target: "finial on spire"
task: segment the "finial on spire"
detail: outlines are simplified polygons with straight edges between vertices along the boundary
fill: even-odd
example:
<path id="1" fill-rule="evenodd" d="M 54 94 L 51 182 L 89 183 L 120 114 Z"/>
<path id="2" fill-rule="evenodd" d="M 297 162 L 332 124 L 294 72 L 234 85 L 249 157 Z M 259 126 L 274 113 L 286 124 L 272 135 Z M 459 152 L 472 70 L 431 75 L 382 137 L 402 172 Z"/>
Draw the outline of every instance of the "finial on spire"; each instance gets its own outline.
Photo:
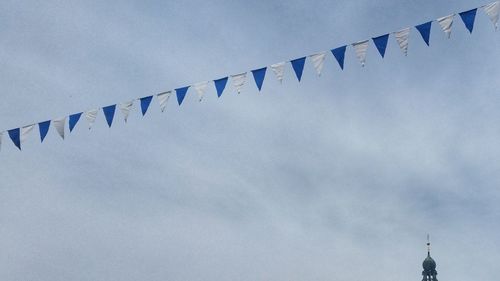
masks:
<path id="1" fill-rule="evenodd" d="M 431 235 L 427 234 L 427 245 L 428 253 L 430 256 L 430 236 Z"/>

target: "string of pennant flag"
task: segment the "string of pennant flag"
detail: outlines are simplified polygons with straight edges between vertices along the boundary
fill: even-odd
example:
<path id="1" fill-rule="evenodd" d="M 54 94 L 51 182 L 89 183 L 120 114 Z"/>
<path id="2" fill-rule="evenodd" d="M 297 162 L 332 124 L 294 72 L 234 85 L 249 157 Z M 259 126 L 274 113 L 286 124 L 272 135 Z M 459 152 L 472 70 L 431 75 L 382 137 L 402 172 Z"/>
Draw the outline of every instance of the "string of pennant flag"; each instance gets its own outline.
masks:
<path id="1" fill-rule="evenodd" d="M 116 108 L 120 110 L 126 123 L 135 101 L 139 101 L 142 115 L 146 114 L 155 95 L 162 113 L 164 112 L 170 97 L 175 93 L 179 107 L 181 105 L 189 90 L 194 89 L 198 96 L 199 101 L 201 101 L 210 83 L 214 84 L 218 98 L 222 95 L 230 79 L 238 95 L 247 81 L 248 72 L 251 72 L 258 90 L 262 89 L 268 68 L 273 72 L 280 83 L 282 83 L 285 67 L 290 63 L 297 79 L 300 83 L 306 59 L 309 59 L 318 75 L 321 74 L 327 54 L 331 53 L 343 71 L 346 50 L 348 46 L 352 47 L 361 65 L 365 65 L 367 52 L 371 40 L 382 58 L 385 56 L 386 49 L 390 35 L 393 35 L 405 56 L 408 52 L 409 35 L 412 28 L 408 27 L 398 31 L 389 33 L 329 50 L 302 57 L 241 73 L 227 76 L 217 79 L 197 83 L 157 94 L 143 97 L 120 103 L 72 114 L 64 117 L 36 123 L 0 132 L 0 149 L 2 144 L 2 136 L 7 134 L 16 147 L 21 150 L 22 144 L 33 130 L 38 127 L 41 143 L 45 139 L 52 126 L 64 140 L 67 125 L 71 133 L 83 116 L 87 121 L 90 130 L 99 112 L 103 113 L 108 126 L 111 127 L 115 116 Z M 478 10 L 483 10 L 494 26 L 497 31 L 500 7 L 500 0 L 476 8 L 458 13 L 467 30 L 472 33 L 476 16 Z M 457 14 L 454 13 L 425 23 L 414 26 L 421 36 L 426 45 L 430 46 L 430 38 L 432 23 L 437 22 L 447 38 L 450 38 L 454 20 Z"/>

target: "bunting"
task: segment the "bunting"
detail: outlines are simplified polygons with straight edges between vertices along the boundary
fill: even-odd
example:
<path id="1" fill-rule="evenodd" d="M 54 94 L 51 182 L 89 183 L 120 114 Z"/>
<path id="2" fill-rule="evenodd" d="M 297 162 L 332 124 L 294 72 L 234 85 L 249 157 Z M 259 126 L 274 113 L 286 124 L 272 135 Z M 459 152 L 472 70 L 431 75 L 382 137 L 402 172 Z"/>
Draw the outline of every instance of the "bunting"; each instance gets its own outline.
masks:
<path id="1" fill-rule="evenodd" d="M 65 127 L 66 117 L 62 117 L 64 118 L 61 118 L 53 120 L 53 125 L 55 128 L 57 132 L 64 141 L 65 133 Z"/>
<path id="2" fill-rule="evenodd" d="M 430 36 L 432 21 L 430 21 L 416 26 L 414 27 L 418 30 L 427 46 L 429 46 Z"/>
<path id="3" fill-rule="evenodd" d="M 374 43 L 382 58 L 384 58 L 387 45 L 389 36 L 389 34 L 387 34 L 373 38 L 372 39 Z"/>
<path id="4" fill-rule="evenodd" d="M 365 66 L 366 57 L 369 41 L 370 40 L 366 40 L 358 42 L 352 44 L 353 48 L 354 47 L 356 55 L 358 59 L 363 67 Z"/>
<path id="5" fill-rule="evenodd" d="M 73 114 L 69 116 L 69 129 L 71 133 L 72 131 L 78 122 L 83 112 L 81 112 L 79 113 Z"/>
<path id="6" fill-rule="evenodd" d="M 88 123 L 88 129 L 90 130 L 96 119 L 99 109 L 97 108 L 95 109 L 89 110 L 85 113 L 85 117 Z"/>
<path id="7" fill-rule="evenodd" d="M 311 60 L 316 71 L 319 77 L 320 75 L 321 77 L 322 68 L 323 70 L 324 63 L 326 56 L 326 52 L 321 52 L 323 53 L 318 53 L 310 56 L 310 60 Z"/>
<path id="8" fill-rule="evenodd" d="M 302 57 L 291 61 L 292 67 L 294 71 L 299 82 L 301 81 L 301 78 L 302 76 L 305 63 L 306 57 Z"/>
<path id="9" fill-rule="evenodd" d="M 189 86 L 186 87 L 175 89 L 178 102 L 179 106 L 181 105 L 184 99 L 189 88 Z"/>
<path id="10" fill-rule="evenodd" d="M 498 28 L 499 13 L 500 7 L 500 2 L 497 1 L 489 4 L 484 7 L 484 11 L 489 18 L 493 24 L 496 31 Z"/>
<path id="11" fill-rule="evenodd" d="M 208 86 L 208 81 L 204 81 L 206 82 L 201 82 L 193 85 L 193 86 L 196 91 L 198 95 L 199 102 L 201 102 L 203 98 L 205 93 Z"/>
<path id="12" fill-rule="evenodd" d="M 473 9 L 471 10 L 459 13 L 460 16 L 467 29 L 468 29 L 471 34 L 474 26 L 474 24 L 475 18 L 477 10 L 478 9 Z"/>
<path id="13" fill-rule="evenodd" d="M 51 121 L 49 120 L 46 121 L 38 123 L 39 127 L 39 130 L 41 143 L 43 143 L 44 140 L 48 133 Z"/>
<path id="14" fill-rule="evenodd" d="M 246 78 L 247 72 L 246 72 L 234 75 L 231 76 L 233 86 L 236 90 L 239 95 L 246 81 Z"/>
<path id="15" fill-rule="evenodd" d="M 273 64 L 270 66 L 276 77 L 280 83 L 282 83 L 284 74 L 284 69 L 286 62 L 281 62 L 279 63 Z"/>
<path id="16" fill-rule="evenodd" d="M 404 29 L 403 29 L 394 33 L 395 35 L 395 37 L 401 49 L 405 55 L 406 57 L 407 55 L 409 39 L 410 29 L 409 27 Z"/>
<path id="17" fill-rule="evenodd" d="M 32 125 L 29 125 L 22 127 L 20 133 L 21 131 L 20 142 L 21 144 L 25 142 L 28 136 L 34 128 L 35 124 L 30 124 Z"/>
<path id="18" fill-rule="evenodd" d="M 145 115 L 147 111 L 152 100 L 153 96 L 151 96 L 153 95 L 141 98 L 140 99 L 141 111 L 143 116 Z"/>
<path id="19" fill-rule="evenodd" d="M 105 116 L 106 122 L 107 120 L 108 127 L 111 127 L 114 117 L 116 108 L 116 104 L 108 106 L 102 108 L 103 112 Z"/>
<path id="20" fill-rule="evenodd" d="M 217 96 L 220 98 L 226 86 L 228 79 L 228 77 L 223 77 L 225 78 L 219 78 L 221 79 L 214 80 L 215 88 L 216 86 Z"/>
<path id="21" fill-rule="evenodd" d="M 255 69 L 257 70 L 252 70 L 252 73 L 257 87 L 260 93 L 263 84 L 267 68 L 268 67 L 263 67 L 265 68 Z"/>
<path id="22" fill-rule="evenodd" d="M 161 112 L 164 112 L 165 109 L 168 101 L 172 93 L 172 91 L 168 91 L 166 92 L 162 92 L 164 93 L 157 94 L 157 99 L 158 99 Z"/>
<path id="23" fill-rule="evenodd" d="M 69 131 L 72 132 L 83 115 L 88 123 L 88 128 L 91 129 L 101 108 L 109 128 L 112 126 L 117 104 L 126 122 L 132 109 L 135 99 L 129 101 L 67 115 L 63 118 L 44 121 L 21 127 L 0 132 L 0 148 L 3 135 L 8 134 L 15 146 L 20 150 L 23 143 L 36 125 L 38 125 L 41 143 L 45 139 L 51 126 L 55 128 L 56 132 L 64 139 L 65 133 L 66 119 L 68 119 Z M 259 92 L 262 90 L 268 67 L 272 70 L 278 81 L 283 83 L 285 67 L 290 63 L 297 79 L 300 83 L 303 73 L 306 59 L 309 58 L 318 76 L 322 74 L 327 53 L 331 52 L 342 71 L 344 69 L 345 55 L 348 45 L 344 45 L 333 49 L 305 56 L 288 61 L 284 61 L 267 66 L 251 70 L 253 78 Z M 246 82 L 248 71 L 233 75 L 228 75 L 222 78 L 201 82 L 156 94 L 161 112 L 165 110 L 170 96 L 175 92 L 179 106 L 182 104 L 190 87 L 194 88 L 198 96 L 199 102 L 203 99 L 209 84 L 213 82 L 219 99 L 226 88 L 230 76 L 234 88 L 239 95 Z M 458 13 L 467 30 L 472 34 L 478 9 L 482 9 L 497 31 L 500 8 L 500 0 L 483 6 Z M 408 27 L 392 33 L 404 55 L 408 55 L 409 37 L 412 28 Z M 356 56 L 362 66 L 365 66 L 367 53 L 370 39 L 349 44 L 353 47 Z M 455 13 L 435 20 L 440 26 L 446 37 L 450 39 Z M 387 46 L 390 33 L 371 38 L 380 55 L 384 58 L 387 50 Z M 429 21 L 415 26 L 426 45 L 430 46 L 430 35 L 433 21 Z M 153 95 L 139 98 L 142 115 L 145 116 L 153 99 Z"/>
<path id="24" fill-rule="evenodd" d="M 330 50 L 337 61 L 339 65 L 342 70 L 344 69 L 344 65 L 345 53 L 347 47 L 346 45 L 341 47 L 340 47 Z"/>
<path id="25" fill-rule="evenodd" d="M 129 115 L 134 103 L 134 100 L 131 100 L 126 102 L 120 103 L 119 108 L 123 116 L 125 122 L 127 122 Z"/>
<path id="26" fill-rule="evenodd" d="M 8 131 L 9 136 L 16 147 L 20 150 L 21 150 L 20 130 L 20 129 L 21 128 L 18 128 L 9 130 Z"/>
<path id="27" fill-rule="evenodd" d="M 440 25 L 442 29 L 445 33 L 448 39 L 451 35 L 451 30 L 453 23 L 453 19 L 455 15 L 456 14 L 453 14 L 437 19 L 437 21 Z"/>

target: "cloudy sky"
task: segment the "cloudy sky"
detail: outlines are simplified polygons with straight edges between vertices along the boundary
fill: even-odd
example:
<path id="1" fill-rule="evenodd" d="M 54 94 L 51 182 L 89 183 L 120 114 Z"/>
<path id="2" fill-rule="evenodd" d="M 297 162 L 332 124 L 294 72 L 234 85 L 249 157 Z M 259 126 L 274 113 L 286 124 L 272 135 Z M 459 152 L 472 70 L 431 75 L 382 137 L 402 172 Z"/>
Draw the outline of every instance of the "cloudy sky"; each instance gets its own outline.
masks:
<path id="1" fill-rule="evenodd" d="M 201 104 L 191 90 L 180 108 L 172 98 L 162 114 L 155 99 L 144 118 L 136 106 L 126 125 L 118 111 L 112 129 L 108 128 L 101 112 L 90 132 L 84 119 L 63 142 L 52 127 L 42 145 L 35 129 L 19 152 L 5 134 L 0 154 L 0 280 L 237 280 L 248 281 L 333 280 L 338 281 L 389 280 L 420 280 L 421 264 L 426 255 L 425 236 L 430 232 L 440 280 L 498 280 L 500 193 L 500 87 L 498 57 L 500 35 L 480 10 L 472 36 L 456 16 L 450 40 L 434 23 L 429 48 L 412 28 L 407 58 L 391 36 L 384 60 L 370 41 L 366 66 L 362 69 L 351 47 L 347 52 L 344 72 L 329 54 L 320 78 L 308 60 L 300 85 L 288 64 L 282 86 L 269 71 L 260 94 L 251 78 L 239 96 L 230 85 L 219 100 L 212 84 Z M 9 129 L 237 73 L 348 44 L 486 4 L 485 0 L 351 1 L 119 1 L 5 1 L 0 1 L 0 83 L 2 91 L 0 130 Z"/>

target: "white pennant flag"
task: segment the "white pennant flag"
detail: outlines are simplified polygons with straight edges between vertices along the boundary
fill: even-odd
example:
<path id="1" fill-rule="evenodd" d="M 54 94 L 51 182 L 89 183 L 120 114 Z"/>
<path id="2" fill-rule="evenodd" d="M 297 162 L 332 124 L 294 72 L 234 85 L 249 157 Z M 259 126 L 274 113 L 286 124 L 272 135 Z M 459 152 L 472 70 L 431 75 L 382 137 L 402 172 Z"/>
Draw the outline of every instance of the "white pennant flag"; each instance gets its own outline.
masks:
<path id="1" fill-rule="evenodd" d="M 90 130 L 96 119 L 99 109 L 93 109 L 91 110 L 87 110 L 89 111 L 85 112 L 85 117 L 87 121 L 89 126 L 89 130 Z"/>
<path id="2" fill-rule="evenodd" d="M 319 76 L 321 76 L 322 69 L 324 65 L 324 63 L 326 56 L 326 52 L 322 52 L 322 53 L 315 54 L 310 56 L 311 61 L 312 61 L 318 75 Z"/>
<path id="3" fill-rule="evenodd" d="M 455 14 L 453 14 L 437 19 L 437 21 L 440 25 L 443 31 L 444 31 L 448 38 L 450 38 L 451 34 L 451 30 L 453 23 L 453 21 Z"/>
<path id="4" fill-rule="evenodd" d="M 22 145 L 27 138 L 27 137 L 29 134 L 33 129 L 35 125 L 33 124 L 25 126 L 20 129 L 20 142 Z"/>
<path id="5" fill-rule="evenodd" d="M 196 91 L 198 95 L 199 101 L 201 102 L 203 98 L 207 88 L 209 82 L 207 81 L 205 82 L 201 82 L 193 85 L 193 86 Z"/>
<path id="6" fill-rule="evenodd" d="M 406 56 L 407 56 L 409 40 L 410 29 L 409 27 L 404 29 L 403 29 L 394 33 L 395 35 L 395 37 L 401 49 L 405 55 Z"/>
<path id="7" fill-rule="evenodd" d="M 270 66 L 272 70 L 275 74 L 280 83 L 282 83 L 283 79 L 284 71 L 284 67 L 286 63 L 287 62 L 279 62 L 281 63 L 277 63 Z"/>
<path id="8" fill-rule="evenodd" d="M 235 74 L 237 75 L 231 75 L 233 86 L 237 91 L 238 94 L 242 93 L 241 92 L 241 90 L 244 85 L 246 81 L 246 78 L 247 72 L 243 72 L 245 73 Z"/>
<path id="9" fill-rule="evenodd" d="M 133 105 L 134 101 L 135 100 L 129 100 L 131 101 L 124 102 L 119 105 L 120 111 L 122 112 L 124 119 L 125 122 L 127 122 L 128 117 Z"/>
<path id="10" fill-rule="evenodd" d="M 157 94 L 157 98 L 159 102 L 161 112 L 164 112 L 165 109 L 170 96 L 171 96 L 172 92 L 173 91 L 168 91 L 166 92 L 162 92 L 164 93 Z"/>
<path id="11" fill-rule="evenodd" d="M 354 47 L 356 55 L 360 62 L 363 67 L 364 67 L 365 64 L 367 51 L 369 43 L 369 40 L 365 40 L 363 41 L 357 42 L 352 44 L 353 48 Z"/>
<path id="12" fill-rule="evenodd" d="M 498 22 L 499 18 L 500 2 L 498 1 L 496 1 L 485 6 L 484 9 L 485 12 L 493 24 L 496 31 L 498 28 Z"/>
<path id="13" fill-rule="evenodd" d="M 64 139 L 65 127 L 65 125 L 66 117 L 58 119 L 52 121 L 53 125 L 56 129 L 56 130 L 61 137 L 63 139 Z"/>

